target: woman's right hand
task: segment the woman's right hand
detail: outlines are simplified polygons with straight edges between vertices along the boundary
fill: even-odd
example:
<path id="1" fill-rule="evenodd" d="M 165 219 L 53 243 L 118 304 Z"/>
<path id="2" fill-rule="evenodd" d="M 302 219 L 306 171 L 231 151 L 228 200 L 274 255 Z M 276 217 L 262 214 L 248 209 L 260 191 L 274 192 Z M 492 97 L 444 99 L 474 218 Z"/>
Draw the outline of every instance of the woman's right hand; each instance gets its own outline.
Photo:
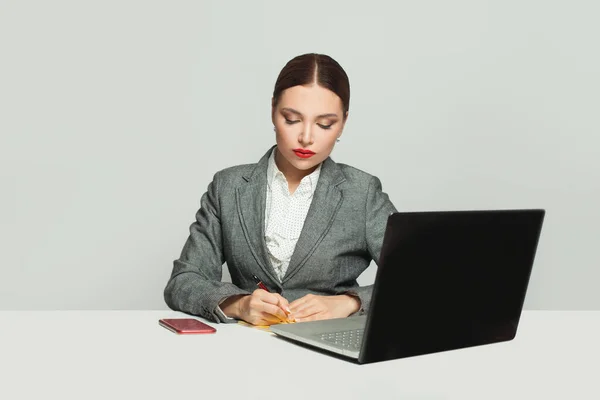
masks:
<path id="1" fill-rule="evenodd" d="M 271 293 L 261 289 L 256 289 L 251 295 L 235 296 L 231 299 L 227 299 L 221 306 L 222 311 L 227 315 L 239 319 L 241 319 L 253 325 L 269 326 L 268 325 L 288 322 L 289 308 L 289 303 L 285 298 L 276 293 Z"/>

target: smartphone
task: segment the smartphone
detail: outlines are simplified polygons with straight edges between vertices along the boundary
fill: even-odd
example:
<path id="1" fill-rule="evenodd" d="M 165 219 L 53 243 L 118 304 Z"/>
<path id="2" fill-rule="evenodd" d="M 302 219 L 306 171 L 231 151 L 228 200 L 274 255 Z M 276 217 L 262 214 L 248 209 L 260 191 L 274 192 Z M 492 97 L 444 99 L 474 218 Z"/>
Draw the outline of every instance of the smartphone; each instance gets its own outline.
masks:
<path id="1" fill-rule="evenodd" d="M 216 329 L 209 325 L 196 319 L 190 318 L 176 318 L 172 319 L 160 319 L 158 324 L 173 332 L 180 334 L 200 334 L 215 333 Z"/>

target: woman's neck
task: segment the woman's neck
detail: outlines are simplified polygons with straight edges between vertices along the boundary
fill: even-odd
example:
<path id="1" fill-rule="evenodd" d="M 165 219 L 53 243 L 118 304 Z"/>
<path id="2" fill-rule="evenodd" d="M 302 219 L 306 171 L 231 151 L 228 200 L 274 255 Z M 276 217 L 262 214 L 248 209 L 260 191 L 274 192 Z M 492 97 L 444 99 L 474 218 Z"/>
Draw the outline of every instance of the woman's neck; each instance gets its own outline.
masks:
<path id="1" fill-rule="evenodd" d="M 317 169 L 319 165 L 317 165 L 307 170 L 301 170 L 296 168 L 283 157 L 279 151 L 277 147 L 275 149 L 275 163 L 277 167 L 283 174 L 288 182 L 288 186 L 290 193 L 293 193 L 299 185 L 301 181 L 304 177 L 309 175 Z"/>

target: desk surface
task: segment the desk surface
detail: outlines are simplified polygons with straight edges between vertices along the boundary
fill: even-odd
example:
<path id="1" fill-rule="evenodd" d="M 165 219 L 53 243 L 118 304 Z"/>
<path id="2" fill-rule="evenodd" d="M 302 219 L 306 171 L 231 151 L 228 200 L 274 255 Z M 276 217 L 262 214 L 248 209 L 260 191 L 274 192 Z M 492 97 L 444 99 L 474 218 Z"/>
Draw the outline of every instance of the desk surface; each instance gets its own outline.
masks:
<path id="1" fill-rule="evenodd" d="M 372 364 L 360 365 L 292 344 L 264 331 L 234 324 L 214 324 L 218 333 L 210 335 L 177 335 L 158 325 L 158 318 L 186 316 L 180 313 L 168 311 L 0 311 L 0 397 L 10 399 L 58 398 L 63 399 L 177 399 L 192 398 L 201 400 L 226 398 L 253 399 L 271 398 L 290 399 L 487 399 L 600 399 L 600 384 L 594 383 L 600 375 L 600 312 L 524 311 L 516 339 L 510 342 Z"/>

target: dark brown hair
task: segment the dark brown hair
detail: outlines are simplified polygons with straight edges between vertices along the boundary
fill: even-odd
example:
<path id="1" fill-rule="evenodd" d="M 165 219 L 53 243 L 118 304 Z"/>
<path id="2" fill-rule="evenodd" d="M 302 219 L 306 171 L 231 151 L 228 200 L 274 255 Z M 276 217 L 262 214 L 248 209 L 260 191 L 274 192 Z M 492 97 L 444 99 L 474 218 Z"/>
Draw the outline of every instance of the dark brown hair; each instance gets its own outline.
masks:
<path id="1" fill-rule="evenodd" d="M 343 113 L 342 117 L 346 119 L 346 113 L 349 109 L 350 93 L 350 89 L 348 76 L 339 63 L 329 56 L 323 54 L 311 53 L 296 56 L 296 57 L 287 62 L 281 71 L 276 81 L 273 96 L 272 106 L 276 107 L 283 91 L 294 86 L 301 85 L 308 85 L 314 83 L 333 92 L 338 95 L 342 103 Z"/>

